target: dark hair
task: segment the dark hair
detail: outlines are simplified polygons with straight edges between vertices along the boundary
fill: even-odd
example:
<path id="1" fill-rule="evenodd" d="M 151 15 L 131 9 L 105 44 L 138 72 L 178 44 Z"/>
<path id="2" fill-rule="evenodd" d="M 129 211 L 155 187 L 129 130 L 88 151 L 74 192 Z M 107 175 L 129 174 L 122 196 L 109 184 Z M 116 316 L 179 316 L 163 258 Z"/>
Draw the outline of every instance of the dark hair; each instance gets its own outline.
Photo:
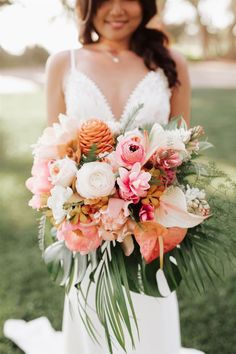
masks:
<path id="1" fill-rule="evenodd" d="M 143 18 L 142 22 L 132 36 L 131 41 L 130 49 L 143 59 L 146 66 L 149 70 L 154 70 L 158 67 L 162 68 L 169 82 L 169 87 L 173 87 L 179 84 L 175 61 L 173 60 L 167 47 L 169 40 L 166 34 L 162 31 L 158 29 L 154 29 L 146 28 L 146 26 L 151 19 L 157 14 L 157 7 L 156 0 L 140 0 L 143 11 Z M 78 15 L 82 22 L 80 30 L 80 42 L 83 44 L 95 43 L 92 35 L 94 31 L 93 22 L 93 18 L 97 11 L 97 10 L 104 0 L 76 0 L 76 8 L 78 12 Z"/>

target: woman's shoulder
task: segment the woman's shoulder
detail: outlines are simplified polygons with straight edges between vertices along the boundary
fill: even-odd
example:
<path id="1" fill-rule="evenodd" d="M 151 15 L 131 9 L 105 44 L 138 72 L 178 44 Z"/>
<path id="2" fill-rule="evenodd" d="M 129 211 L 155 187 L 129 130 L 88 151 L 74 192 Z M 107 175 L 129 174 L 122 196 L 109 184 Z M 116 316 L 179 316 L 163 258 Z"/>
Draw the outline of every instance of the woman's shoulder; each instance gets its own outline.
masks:
<path id="1" fill-rule="evenodd" d="M 65 72 L 65 71 L 68 67 L 70 63 L 70 50 L 64 50 L 66 51 L 61 51 L 50 55 L 46 63 L 46 73 L 54 72 L 59 74 Z"/>
<path id="2" fill-rule="evenodd" d="M 188 67 L 187 59 L 185 57 L 182 53 L 177 50 L 173 48 L 169 48 L 169 52 L 171 56 L 171 58 L 175 61 L 176 65 L 177 71 L 186 71 Z"/>

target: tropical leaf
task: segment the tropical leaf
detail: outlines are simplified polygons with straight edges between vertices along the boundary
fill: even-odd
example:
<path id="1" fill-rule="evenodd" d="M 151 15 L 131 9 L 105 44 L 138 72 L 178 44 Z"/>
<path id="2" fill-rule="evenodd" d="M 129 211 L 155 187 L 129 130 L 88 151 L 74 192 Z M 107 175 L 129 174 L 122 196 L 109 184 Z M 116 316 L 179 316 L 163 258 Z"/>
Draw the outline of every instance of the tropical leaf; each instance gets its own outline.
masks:
<path id="1" fill-rule="evenodd" d="M 71 274 L 72 260 L 72 253 L 65 245 L 64 241 L 57 241 L 45 249 L 43 256 L 44 260 L 51 275 L 53 280 L 57 283 L 62 286 L 66 285 L 69 279 Z"/>

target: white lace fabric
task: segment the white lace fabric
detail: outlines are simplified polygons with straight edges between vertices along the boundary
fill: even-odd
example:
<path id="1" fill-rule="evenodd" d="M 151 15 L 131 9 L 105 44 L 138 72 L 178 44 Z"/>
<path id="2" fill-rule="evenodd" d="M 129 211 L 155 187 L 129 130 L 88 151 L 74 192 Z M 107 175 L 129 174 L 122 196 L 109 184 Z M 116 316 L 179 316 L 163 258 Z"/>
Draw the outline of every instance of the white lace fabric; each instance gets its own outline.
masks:
<path id="1" fill-rule="evenodd" d="M 171 90 L 169 89 L 167 80 L 162 69 L 155 71 L 149 71 L 137 84 L 129 96 L 126 103 L 120 118 L 115 117 L 107 99 L 97 84 L 86 74 L 82 72 L 76 67 L 71 67 L 65 76 L 64 81 L 64 92 L 68 116 L 74 117 L 78 119 L 82 122 L 95 117 L 104 120 L 114 132 L 119 132 L 122 127 L 126 124 L 132 110 L 142 103 L 144 105 L 133 122 L 130 128 L 134 128 L 149 123 L 158 122 L 165 125 L 168 121 L 170 112 L 170 102 Z"/>

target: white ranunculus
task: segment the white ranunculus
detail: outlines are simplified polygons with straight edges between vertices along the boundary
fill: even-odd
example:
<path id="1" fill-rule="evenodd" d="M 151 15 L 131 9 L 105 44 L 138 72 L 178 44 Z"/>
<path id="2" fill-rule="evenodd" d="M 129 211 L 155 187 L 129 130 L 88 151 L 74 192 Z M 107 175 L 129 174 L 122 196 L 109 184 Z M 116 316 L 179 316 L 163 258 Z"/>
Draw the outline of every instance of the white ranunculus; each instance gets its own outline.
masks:
<path id="1" fill-rule="evenodd" d="M 77 177 L 76 186 L 77 192 L 83 197 L 89 199 L 93 199 L 97 198 L 111 195 L 113 191 L 115 184 L 115 177 L 111 167 L 108 163 L 102 162 L 91 162 L 89 163 L 85 163 L 77 173 Z"/>
<path id="2" fill-rule="evenodd" d="M 76 175 L 77 170 L 76 163 L 72 160 L 68 158 L 65 158 L 51 163 L 49 167 L 50 177 L 51 183 L 54 185 L 60 185 L 64 187 L 66 187 L 70 186 L 73 180 Z"/>
<path id="3" fill-rule="evenodd" d="M 70 198 L 73 194 L 73 192 L 71 188 L 68 187 L 66 188 L 58 185 L 51 189 L 51 196 L 48 198 L 47 205 L 52 211 L 54 219 L 55 219 L 55 223 L 58 224 L 62 222 L 67 213 L 63 206 Z"/>

